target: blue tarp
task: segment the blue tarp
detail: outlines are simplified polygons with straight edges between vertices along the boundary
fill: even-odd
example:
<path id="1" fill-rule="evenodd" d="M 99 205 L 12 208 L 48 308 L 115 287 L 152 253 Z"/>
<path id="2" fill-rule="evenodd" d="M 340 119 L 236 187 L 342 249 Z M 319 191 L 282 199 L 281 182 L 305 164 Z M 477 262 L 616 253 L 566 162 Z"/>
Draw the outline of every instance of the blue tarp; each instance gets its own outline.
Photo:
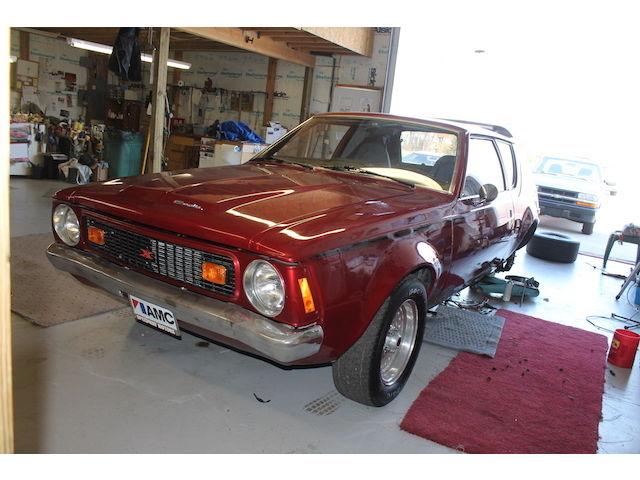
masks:
<path id="1" fill-rule="evenodd" d="M 224 121 L 219 126 L 220 138 L 224 140 L 233 141 L 247 141 L 257 143 L 265 143 L 263 139 L 259 136 L 247 125 L 242 122 L 236 121 Z"/>

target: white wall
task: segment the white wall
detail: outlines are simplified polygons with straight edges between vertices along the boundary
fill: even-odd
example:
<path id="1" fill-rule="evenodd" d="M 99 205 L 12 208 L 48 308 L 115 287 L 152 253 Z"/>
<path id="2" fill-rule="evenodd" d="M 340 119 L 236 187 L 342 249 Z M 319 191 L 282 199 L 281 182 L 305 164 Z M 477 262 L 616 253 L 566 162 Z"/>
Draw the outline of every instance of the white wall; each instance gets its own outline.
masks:
<path id="1" fill-rule="evenodd" d="M 86 68 L 79 66 L 80 57 L 87 55 L 85 51 L 69 46 L 64 41 L 46 36 L 30 34 L 30 60 L 39 62 L 38 95 L 38 106 L 48 115 L 59 117 L 61 108 L 70 112 L 70 118 L 76 119 L 84 114 L 84 107 L 78 104 L 77 90 L 86 88 L 87 75 Z M 57 72 L 66 72 L 76 74 L 76 92 L 66 92 L 64 78 L 52 75 Z M 20 45 L 20 36 L 18 31 L 11 30 L 11 54 L 19 57 Z M 12 109 L 16 107 L 19 97 L 12 95 Z M 67 104 L 67 95 L 71 100 L 71 106 Z"/>
<path id="2" fill-rule="evenodd" d="M 366 86 L 384 87 L 389 49 L 390 33 L 375 33 L 374 37 L 373 52 L 371 58 L 354 55 L 336 55 L 336 71 L 334 84 L 344 84 Z M 310 114 L 328 112 L 330 101 L 332 66 L 333 60 L 329 57 L 317 57 L 314 78 L 311 94 Z M 370 86 L 370 77 L 375 68 L 375 83 Z"/>
<path id="3" fill-rule="evenodd" d="M 214 87 L 230 90 L 264 92 L 266 88 L 268 58 L 261 55 L 244 52 L 185 52 L 182 59 L 192 64 L 192 69 L 181 72 L 181 80 L 188 86 L 198 87 L 190 93 L 185 89 L 181 95 L 177 115 L 188 120 L 191 112 L 193 121 L 198 121 L 198 105 L 204 106 L 203 124 L 209 125 L 217 119 L 221 121 L 241 119 L 261 135 L 265 95 L 255 94 L 252 112 L 242 112 L 240 118 L 237 111 L 230 111 L 213 95 L 208 95 L 201 105 L 201 90 L 207 78 L 211 78 Z M 87 55 L 86 51 L 68 46 L 65 41 L 37 34 L 30 34 L 31 60 L 40 62 L 39 94 L 41 107 L 49 115 L 59 116 L 61 109 L 69 110 L 72 119 L 84 115 L 84 108 L 78 104 L 77 93 L 71 93 L 72 107 L 66 107 L 66 92 L 57 93 L 58 86 L 50 73 L 59 71 L 77 74 L 77 90 L 86 88 L 87 75 L 86 68 L 79 66 L 80 58 Z M 371 58 L 354 55 L 336 55 L 336 70 L 335 83 L 346 84 L 369 85 L 372 68 L 376 72 L 374 86 L 383 87 L 387 65 L 389 33 L 376 33 L 374 37 L 373 54 Z M 276 76 L 275 91 L 286 93 L 287 97 L 275 97 L 272 118 L 290 129 L 299 123 L 304 86 L 305 67 L 279 59 Z M 320 113 L 328 111 L 331 86 L 331 57 L 317 57 L 311 93 L 310 113 Z M 19 31 L 11 30 L 11 50 L 13 55 L 19 55 Z M 140 100 L 144 99 L 149 87 L 149 64 L 144 64 L 143 81 L 146 89 L 140 93 Z M 118 84 L 118 78 L 109 72 L 109 84 Z M 173 69 L 169 69 L 169 83 L 172 83 Z"/>
<path id="4" fill-rule="evenodd" d="M 214 88 L 236 91 L 265 92 L 268 66 L 268 57 L 246 52 L 215 53 L 211 52 L 184 52 L 183 60 L 192 64 L 192 69 L 180 73 L 185 86 L 204 87 L 207 78 L 211 78 Z M 187 124 L 191 113 L 194 121 L 198 119 L 198 105 L 204 106 L 204 124 L 209 125 L 217 119 L 221 121 L 230 120 L 241 120 L 260 133 L 263 119 L 265 94 L 254 93 L 253 111 L 249 112 L 230 111 L 226 102 L 218 95 L 208 94 L 205 100 L 201 100 L 201 91 L 194 89 L 191 93 L 185 89 L 181 94 L 178 116 L 186 118 Z M 303 90 L 305 67 L 280 60 L 277 65 L 275 91 L 287 93 L 287 98 L 275 98 L 272 119 L 290 127 L 298 124 Z M 189 103 L 194 106 L 190 109 Z"/>

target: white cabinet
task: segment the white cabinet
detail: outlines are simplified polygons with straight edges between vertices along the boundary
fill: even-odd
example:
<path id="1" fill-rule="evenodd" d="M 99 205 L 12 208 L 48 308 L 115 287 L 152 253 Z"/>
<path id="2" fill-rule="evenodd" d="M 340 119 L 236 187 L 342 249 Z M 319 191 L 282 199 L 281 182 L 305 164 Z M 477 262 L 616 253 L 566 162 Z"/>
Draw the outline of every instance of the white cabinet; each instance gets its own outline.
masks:
<path id="1" fill-rule="evenodd" d="M 30 163 L 39 164 L 36 159 L 39 152 L 40 142 L 36 142 L 36 134 L 39 133 L 43 139 L 45 134 L 45 129 L 44 125 L 27 123 L 10 123 L 10 175 L 27 176 L 31 174 L 31 168 Z"/>

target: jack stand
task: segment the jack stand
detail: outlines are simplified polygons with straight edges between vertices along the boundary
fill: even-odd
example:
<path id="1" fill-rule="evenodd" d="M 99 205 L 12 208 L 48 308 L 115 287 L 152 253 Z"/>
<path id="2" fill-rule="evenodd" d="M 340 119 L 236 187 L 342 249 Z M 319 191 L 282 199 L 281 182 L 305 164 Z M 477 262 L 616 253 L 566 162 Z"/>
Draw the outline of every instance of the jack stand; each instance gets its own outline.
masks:
<path id="1" fill-rule="evenodd" d="M 616 296 L 616 300 L 619 300 L 626 288 L 633 282 L 634 282 L 638 275 L 640 271 L 640 262 L 638 263 L 637 263 L 634 269 L 626 279 L 620 291 Z"/>

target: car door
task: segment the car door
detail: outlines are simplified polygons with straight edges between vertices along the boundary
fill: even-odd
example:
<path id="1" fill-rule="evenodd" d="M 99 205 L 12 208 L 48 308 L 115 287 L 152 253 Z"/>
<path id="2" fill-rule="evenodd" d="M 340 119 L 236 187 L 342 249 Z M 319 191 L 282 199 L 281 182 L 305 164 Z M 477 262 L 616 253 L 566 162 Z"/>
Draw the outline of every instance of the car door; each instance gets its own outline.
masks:
<path id="1" fill-rule="evenodd" d="M 512 206 L 511 211 L 512 222 L 509 237 L 506 241 L 506 249 L 505 258 L 507 257 L 517 249 L 517 242 L 519 229 L 522 223 L 524 212 L 520 204 L 520 182 L 518 166 L 513 145 L 509 142 L 495 138 L 495 142 L 499 154 L 503 169 L 505 184 L 505 196 L 510 197 Z"/>
<path id="2" fill-rule="evenodd" d="M 453 236 L 451 272 L 459 288 L 480 277 L 490 270 L 491 265 L 503 260 L 507 255 L 513 229 L 513 196 L 506 188 L 503 169 L 495 142 L 491 137 L 473 136 L 469 140 L 468 152 L 462 189 L 451 216 L 453 224 Z M 498 190 L 498 196 L 492 201 L 482 201 L 479 195 L 480 187 L 487 184 L 493 184 Z"/>

